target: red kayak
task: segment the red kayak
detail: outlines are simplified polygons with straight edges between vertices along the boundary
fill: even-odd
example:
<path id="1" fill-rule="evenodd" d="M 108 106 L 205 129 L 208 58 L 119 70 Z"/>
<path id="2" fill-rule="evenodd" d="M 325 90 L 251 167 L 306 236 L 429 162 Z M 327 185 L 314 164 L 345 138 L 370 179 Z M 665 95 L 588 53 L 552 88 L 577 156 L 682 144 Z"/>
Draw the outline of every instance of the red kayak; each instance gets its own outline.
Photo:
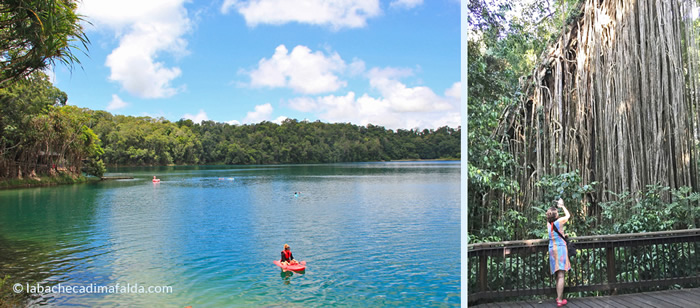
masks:
<path id="1" fill-rule="evenodd" d="M 306 262 L 302 261 L 298 264 L 283 265 L 279 260 L 276 260 L 272 262 L 284 270 L 291 271 L 304 271 L 305 269 Z"/>
<path id="2" fill-rule="evenodd" d="M 160 179 L 153 179 L 152 182 L 155 183 L 159 183 L 160 181 Z"/>

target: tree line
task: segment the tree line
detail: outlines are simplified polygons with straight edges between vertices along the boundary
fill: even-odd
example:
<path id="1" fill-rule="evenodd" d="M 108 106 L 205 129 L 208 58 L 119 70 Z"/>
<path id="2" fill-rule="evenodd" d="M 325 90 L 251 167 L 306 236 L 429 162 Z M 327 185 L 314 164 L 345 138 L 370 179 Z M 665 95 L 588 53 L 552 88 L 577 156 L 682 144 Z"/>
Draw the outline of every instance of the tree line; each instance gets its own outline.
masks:
<path id="1" fill-rule="evenodd" d="M 174 122 L 159 118 L 114 115 L 108 112 L 66 105 L 67 95 L 52 85 L 45 73 L 35 72 L 28 77 L 0 90 L 0 178 L 17 178 L 62 172 L 78 175 L 84 173 L 100 176 L 105 172 L 105 166 L 134 166 L 184 164 L 282 164 L 378 161 L 410 159 L 458 159 L 460 155 L 460 130 L 445 126 L 437 129 L 392 130 L 373 125 L 360 126 L 347 123 L 334 124 L 287 119 L 280 124 L 269 122 L 244 125 L 232 125 L 210 121 L 199 123 L 184 119 Z"/>
<path id="2" fill-rule="evenodd" d="M 187 119 L 172 122 L 162 118 L 141 117 L 114 115 L 104 111 L 91 111 L 95 124 L 92 128 L 99 137 L 104 151 L 103 161 L 108 165 L 127 165 L 132 166 L 182 164 L 283 164 L 351 162 L 414 159 L 455 159 L 460 157 L 460 130 L 445 126 L 434 130 L 400 129 L 396 131 L 373 125 L 362 126 L 346 123 L 329 124 L 318 121 L 312 122 L 287 119 L 280 124 L 265 121 L 257 124 L 233 125 L 211 121 L 196 123 Z"/>

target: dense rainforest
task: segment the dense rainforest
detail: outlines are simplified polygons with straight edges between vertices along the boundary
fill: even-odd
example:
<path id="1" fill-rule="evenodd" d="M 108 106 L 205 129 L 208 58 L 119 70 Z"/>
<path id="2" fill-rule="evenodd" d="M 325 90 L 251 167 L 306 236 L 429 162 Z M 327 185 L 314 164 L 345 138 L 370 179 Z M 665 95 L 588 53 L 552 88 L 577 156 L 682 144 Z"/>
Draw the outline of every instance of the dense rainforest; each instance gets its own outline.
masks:
<path id="1" fill-rule="evenodd" d="M 395 131 L 372 125 L 362 126 L 346 123 L 329 124 L 318 121 L 312 122 L 287 119 L 280 124 L 269 122 L 244 125 L 232 125 L 210 121 L 198 123 L 183 119 L 176 122 L 161 119 L 115 115 L 102 111 L 84 111 L 91 114 L 95 124 L 92 128 L 99 137 L 104 151 L 103 161 L 108 165 L 157 165 L 180 164 L 281 164 L 353 162 L 411 159 L 441 159 L 460 158 L 460 130 L 447 127 L 442 127 L 435 130 L 400 130 Z"/>
<path id="2" fill-rule="evenodd" d="M 99 156 L 103 153 L 97 136 L 86 124 L 90 121 L 89 116 L 75 106 L 66 106 L 67 98 L 66 94 L 53 86 L 44 71 L 61 63 L 70 70 L 81 63 L 75 53 L 86 52 L 89 41 L 83 30 L 85 20 L 77 12 L 77 2 L 70 0 L 47 1 L 39 0 L 0 1 L 0 180 L 0 186 L 7 186 L 7 179 L 27 177 L 40 180 L 39 175 L 48 175 L 53 183 L 70 183 L 80 179 L 80 173 L 100 174 L 105 170 Z"/>
<path id="3" fill-rule="evenodd" d="M 44 73 L 35 72 L 27 77 L 14 82 L 11 86 L 0 88 L 0 179 L 9 178 L 36 177 L 40 175 L 56 176 L 62 173 L 73 176 L 79 175 L 83 172 L 98 175 L 104 172 L 104 166 L 99 157 L 104 153 L 99 144 L 99 137 L 88 127 L 93 117 L 83 109 L 66 105 L 67 95 L 53 86 Z"/>
<path id="4" fill-rule="evenodd" d="M 349 162 L 415 159 L 458 159 L 460 155 L 460 130 L 447 127 L 435 129 L 392 130 L 373 125 L 333 124 L 286 119 L 280 124 L 268 122 L 246 125 L 232 125 L 210 121 L 197 123 L 184 119 L 174 122 L 161 118 L 123 116 L 66 105 L 66 94 L 54 87 L 43 73 L 37 72 L 0 91 L 0 123 L 2 127 L 0 166 L 0 179 L 54 173 L 61 171 L 77 174 L 81 172 L 98 176 L 105 172 L 105 166 L 132 166 L 186 164 L 284 164 Z"/>
<path id="5" fill-rule="evenodd" d="M 494 1 L 470 0 L 468 6 L 468 166 L 468 230 L 470 242 L 516 240 L 546 237 L 544 213 L 559 197 L 563 198 L 573 217 L 566 231 L 573 236 L 640 232 L 695 228 L 700 224 L 698 173 L 700 134 L 698 90 L 699 22 L 692 14 L 698 10 L 696 1 L 609 1 L 575 0 L 533 1 Z"/>

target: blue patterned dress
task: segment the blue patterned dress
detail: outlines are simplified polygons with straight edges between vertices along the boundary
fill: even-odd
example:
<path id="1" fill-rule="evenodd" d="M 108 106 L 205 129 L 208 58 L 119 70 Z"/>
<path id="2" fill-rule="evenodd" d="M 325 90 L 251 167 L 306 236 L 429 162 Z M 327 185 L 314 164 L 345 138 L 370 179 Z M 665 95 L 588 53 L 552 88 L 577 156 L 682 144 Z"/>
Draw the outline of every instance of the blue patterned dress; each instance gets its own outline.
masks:
<path id="1" fill-rule="evenodd" d="M 569 260 L 566 243 L 557 232 L 553 230 L 551 223 L 547 226 L 549 233 L 549 253 L 550 269 L 552 275 L 557 271 L 562 270 L 569 271 L 571 268 Z M 558 219 L 553 224 L 563 235 L 562 225 Z"/>

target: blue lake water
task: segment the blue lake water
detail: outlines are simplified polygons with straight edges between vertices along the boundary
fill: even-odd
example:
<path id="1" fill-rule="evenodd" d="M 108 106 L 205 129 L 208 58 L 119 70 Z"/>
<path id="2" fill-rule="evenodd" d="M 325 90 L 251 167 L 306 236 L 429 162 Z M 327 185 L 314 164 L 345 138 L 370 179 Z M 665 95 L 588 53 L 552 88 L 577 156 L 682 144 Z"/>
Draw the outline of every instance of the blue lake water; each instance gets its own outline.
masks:
<path id="1" fill-rule="evenodd" d="M 135 180 L 116 180 L 97 183 L 0 191 L 0 276 L 11 275 L 7 282 L 48 286 L 133 286 L 170 286 L 173 292 L 165 294 L 104 293 L 96 294 L 50 293 L 32 297 L 33 304 L 81 306 L 268 306 L 303 307 L 329 305 L 341 306 L 458 306 L 460 302 L 460 162 L 387 162 L 319 165 L 166 167 L 122 169 L 109 175 L 126 174 L 134 176 Z M 308 262 L 305 273 L 285 273 L 273 264 L 286 242 L 291 246 L 295 259 Z M 157 185 L 150 181 L 155 174 L 163 181 Z"/>

